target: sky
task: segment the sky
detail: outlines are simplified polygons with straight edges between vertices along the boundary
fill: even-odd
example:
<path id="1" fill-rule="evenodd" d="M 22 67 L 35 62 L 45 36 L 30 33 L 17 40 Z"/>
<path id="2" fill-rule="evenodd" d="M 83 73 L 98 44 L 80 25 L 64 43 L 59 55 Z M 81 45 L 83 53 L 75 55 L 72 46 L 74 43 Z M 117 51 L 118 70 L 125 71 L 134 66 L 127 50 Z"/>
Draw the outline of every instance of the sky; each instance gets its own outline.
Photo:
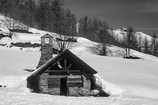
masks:
<path id="1" fill-rule="evenodd" d="M 77 17 L 88 16 L 102 19 L 106 21 L 110 26 L 117 27 L 122 27 L 131 26 L 137 31 L 142 31 L 146 33 L 150 34 L 154 32 L 158 34 L 158 0 L 64 0 L 65 4 L 65 7 L 71 9 L 73 13 L 77 15 Z"/>

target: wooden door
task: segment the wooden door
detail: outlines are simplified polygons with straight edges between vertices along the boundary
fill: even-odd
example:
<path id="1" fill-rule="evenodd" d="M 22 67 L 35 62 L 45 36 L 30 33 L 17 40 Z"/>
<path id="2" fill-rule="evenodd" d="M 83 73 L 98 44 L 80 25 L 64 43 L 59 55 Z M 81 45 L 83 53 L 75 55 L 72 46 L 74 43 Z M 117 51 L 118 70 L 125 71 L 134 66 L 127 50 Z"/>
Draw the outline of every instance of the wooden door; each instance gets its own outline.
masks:
<path id="1" fill-rule="evenodd" d="M 60 95 L 62 95 L 66 96 L 67 94 L 67 78 L 65 77 L 66 78 L 61 78 L 60 87 Z"/>

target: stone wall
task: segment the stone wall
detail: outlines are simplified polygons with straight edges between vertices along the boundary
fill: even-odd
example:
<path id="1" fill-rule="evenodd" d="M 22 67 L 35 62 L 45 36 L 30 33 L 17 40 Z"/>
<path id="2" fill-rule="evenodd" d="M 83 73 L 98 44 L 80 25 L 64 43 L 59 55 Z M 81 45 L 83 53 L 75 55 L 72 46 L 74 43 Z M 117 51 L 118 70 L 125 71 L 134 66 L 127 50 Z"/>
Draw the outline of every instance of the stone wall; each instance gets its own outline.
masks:
<path id="1" fill-rule="evenodd" d="M 91 83 L 90 79 L 88 79 L 83 75 L 82 74 L 83 86 L 81 87 L 68 87 L 69 95 L 72 96 L 88 96 L 90 94 L 91 88 Z"/>
<path id="2" fill-rule="evenodd" d="M 41 86 L 39 86 L 41 93 L 45 93 L 55 95 L 60 95 L 60 79 L 64 77 L 65 76 L 61 76 L 49 75 L 48 73 L 44 73 L 40 75 L 39 84 Z M 90 94 L 91 88 L 91 80 L 86 78 L 86 77 L 82 75 L 82 77 L 83 85 L 80 87 L 76 86 L 75 88 L 75 86 L 71 87 L 67 87 L 68 89 L 68 95 L 71 96 L 88 96 Z M 52 86 L 48 86 L 48 84 L 52 84 Z M 50 81 L 48 80 L 49 78 L 50 80 Z M 50 82 L 52 83 L 47 83 Z"/>
<path id="3" fill-rule="evenodd" d="M 60 95 L 60 78 L 55 78 L 47 73 L 44 73 L 40 75 L 39 85 L 41 93 L 46 93 L 54 95 Z M 48 79 L 51 79 L 52 84 L 51 82 L 52 85 L 53 83 L 56 84 L 58 82 L 59 83 L 58 86 L 52 87 L 50 88 L 48 85 Z"/>
<path id="4" fill-rule="evenodd" d="M 53 50 L 52 45 L 48 45 L 50 44 L 41 46 L 41 55 L 40 60 L 37 66 L 37 68 L 44 64 L 50 59 L 51 59 L 53 54 Z"/>

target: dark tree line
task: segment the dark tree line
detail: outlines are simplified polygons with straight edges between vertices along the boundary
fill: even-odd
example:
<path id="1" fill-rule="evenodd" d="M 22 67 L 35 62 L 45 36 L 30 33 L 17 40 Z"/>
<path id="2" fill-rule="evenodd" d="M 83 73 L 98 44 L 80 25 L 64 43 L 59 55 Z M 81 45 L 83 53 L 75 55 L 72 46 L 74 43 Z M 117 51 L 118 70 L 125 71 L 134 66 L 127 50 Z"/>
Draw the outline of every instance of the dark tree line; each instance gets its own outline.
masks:
<path id="1" fill-rule="evenodd" d="M 107 23 L 98 19 L 94 18 L 91 18 L 87 16 L 83 17 L 81 17 L 79 21 L 80 25 L 79 32 L 79 34 L 84 35 L 84 37 L 86 37 L 94 41 L 98 41 L 101 40 L 97 37 L 100 36 L 98 34 L 100 30 L 108 29 L 109 27 Z"/>
<path id="2" fill-rule="evenodd" d="M 135 35 L 134 29 L 132 27 L 128 27 L 127 30 L 127 36 L 123 42 L 121 42 L 115 39 L 109 32 L 110 28 L 106 22 L 95 18 L 91 18 L 87 16 L 83 17 L 80 18 L 78 22 L 79 22 L 79 31 L 80 32 L 76 33 L 76 20 L 77 20 L 75 16 L 70 10 L 63 7 L 64 3 L 63 1 L 59 0 L 38 0 L 38 4 L 34 2 L 36 1 L 34 0 L 0 0 L 0 12 L 4 14 L 4 15 L 12 18 L 13 23 L 14 23 L 14 19 L 19 21 L 29 26 L 44 30 L 45 30 L 53 32 L 58 33 L 62 39 L 63 40 L 68 40 L 61 35 L 68 35 L 72 36 L 77 35 L 82 36 L 94 41 L 100 42 L 102 45 L 102 55 L 106 55 L 106 53 L 107 47 L 106 49 L 107 44 L 111 44 L 123 47 L 127 50 L 125 56 L 130 56 L 130 49 L 132 49 L 147 53 L 158 56 L 158 49 L 157 38 L 155 34 L 153 34 L 151 44 L 145 37 L 144 42 L 143 40 L 144 45 L 141 44 L 142 39 L 139 39 L 139 42 Z"/>
<path id="3" fill-rule="evenodd" d="M 102 43 L 101 44 L 101 49 L 100 54 L 103 55 L 107 55 L 107 44 L 114 44 L 114 43 L 116 44 L 117 42 L 110 33 L 110 31 L 109 33 L 110 28 L 106 22 L 96 18 L 91 18 L 87 16 L 83 17 L 81 17 L 79 21 L 80 25 L 79 31 L 79 35 L 80 35 L 94 41 Z"/>
<path id="4" fill-rule="evenodd" d="M 44 30 L 55 32 L 61 34 L 71 35 L 75 34 L 75 29 L 76 19 L 74 14 L 68 9 L 64 9 L 63 6 L 63 1 L 59 0 L 39 0 L 37 5 L 35 2 L 35 0 L 0 0 L 0 12 L 4 14 L 4 15 L 15 19 L 16 20 L 18 20 L 29 26 Z"/>
<path id="5" fill-rule="evenodd" d="M 141 38 L 144 36 L 139 36 L 139 39 L 137 35 L 136 37 L 136 34 L 133 28 L 132 27 L 128 27 L 126 31 L 127 31 L 127 36 L 126 36 L 124 41 L 123 42 L 119 42 L 118 40 L 118 43 L 125 48 L 125 57 L 129 58 L 130 57 L 132 56 L 130 52 L 130 49 L 132 49 L 142 52 L 156 56 L 158 56 L 158 42 L 156 34 L 154 32 L 153 35 L 151 37 L 151 41 L 150 38 L 144 37 L 146 38 Z"/>
<path id="6" fill-rule="evenodd" d="M 152 38 L 151 49 L 152 55 L 158 56 L 158 42 L 156 41 L 158 41 L 157 38 L 156 34 L 154 33 L 153 32 Z"/>
<path id="7" fill-rule="evenodd" d="M 86 37 L 91 40 L 96 41 L 101 43 L 102 45 L 101 55 L 105 55 L 107 54 L 107 50 L 106 46 L 109 44 L 111 44 L 125 48 L 125 57 L 132 57 L 130 48 L 131 49 L 132 49 L 149 54 L 153 55 L 158 56 L 158 42 L 156 34 L 153 34 L 151 39 L 146 37 L 144 39 L 143 36 L 135 36 L 137 35 L 133 28 L 133 27 L 130 26 L 125 30 L 127 34 L 124 36 L 124 40 L 120 42 L 120 41 L 113 37 L 113 34 L 112 36 L 110 32 L 109 34 L 109 30 L 111 30 L 107 23 L 98 19 L 92 18 L 90 18 L 87 16 L 84 17 L 80 18 L 79 22 L 80 24 L 79 34 L 82 35 L 84 36 L 82 37 Z"/>

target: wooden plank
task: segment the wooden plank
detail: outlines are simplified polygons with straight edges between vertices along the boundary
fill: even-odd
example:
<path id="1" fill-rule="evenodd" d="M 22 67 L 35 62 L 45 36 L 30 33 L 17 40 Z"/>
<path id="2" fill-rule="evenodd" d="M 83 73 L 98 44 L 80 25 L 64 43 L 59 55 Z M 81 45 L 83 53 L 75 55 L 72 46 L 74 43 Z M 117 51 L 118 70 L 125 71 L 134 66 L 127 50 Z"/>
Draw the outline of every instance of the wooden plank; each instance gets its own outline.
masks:
<path id="1" fill-rule="evenodd" d="M 45 71 L 45 73 L 49 73 L 50 75 L 54 75 L 52 74 L 57 75 L 66 75 L 70 74 L 77 75 L 81 75 L 82 73 L 78 70 L 79 71 L 73 70 L 72 70 L 68 72 L 69 71 L 59 70 L 47 70 L 49 71 Z"/>
<path id="2" fill-rule="evenodd" d="M 82 74 L 80 70 L 69 70 L 69 73 L 75 75 L 81 75 Z"/>
<path id="3" fill-rule="evenodd" d="M 58 72 L 56 73 L 61 72 L 67 72 L 63 70 L 47 70 L 49 71 L 45 71 L 45 73 L 48 73 L 55 72 L 53 73 Z"/>
<path id="4" fill-rule="evenodd" d="M 83 79 L 79 78 L 68 78 L 68 81 L 79 81 L 80 80 L 81 81 Z"/>
<path id="5" fill-rule="evenodd" d="M 60 95 L 60 88 L 52 88 L 48 90 L 49 92 L 49 94 L 56 95 Z"/>
<path id="6" fill-rule="evenodd" d="M 77 80 L 75 81 L 68 81 L 66 82 L 71 84 L 72 83 L 82 83 L 82 81 L 81 80 Z"/>
<path id="7" fill-rule="evenodd" d="M 60 78 L 48 78 L 48 88 L 60 88 Z"/>
<path id="8" fill-rule="evenodd" d="M 83 86 L 82 83 L 68 83 L 67 86 L 70 87 L 82 87 Z"/>
<path id="9" fill-rule="evenodd" d="M 80 78 L 81 80 L 82 76 L 80 75 L 71 75 L 67 77 L 70 78 Z"/>
<path id="10" fill-rule="evenodd" d="M 49 78 L 64 78 L 68 76 L 65 75 L 50 75 Z"/>
<path id="11" fill-rule="evenodd" d="M 82 76 L 80 75 L 70 75 L 69 77 L 68 75 L 67 81 L 67 85 L 70 87 L 82 87 L 83 85 Z"/>
<path id="12" fill-rule="evenodd" d="M 49 69 L 44 72 L 46 72 L 59 71 L 65 71 L 67 70 L 55 69 L 57 70 L 53 69 L 54 70 Z M 74 70 L 70 69 L 69 71 L 74 72 L 82 72 L 79 70 Z"/>
<path id="13" fill-rule="evenodd" d="M 58 71 L 52 70 L 54 71 L 45 71 L 45 73 L 49 73 L 49 75 L 67 75 L 69 74 L 65 71 Z"/>

